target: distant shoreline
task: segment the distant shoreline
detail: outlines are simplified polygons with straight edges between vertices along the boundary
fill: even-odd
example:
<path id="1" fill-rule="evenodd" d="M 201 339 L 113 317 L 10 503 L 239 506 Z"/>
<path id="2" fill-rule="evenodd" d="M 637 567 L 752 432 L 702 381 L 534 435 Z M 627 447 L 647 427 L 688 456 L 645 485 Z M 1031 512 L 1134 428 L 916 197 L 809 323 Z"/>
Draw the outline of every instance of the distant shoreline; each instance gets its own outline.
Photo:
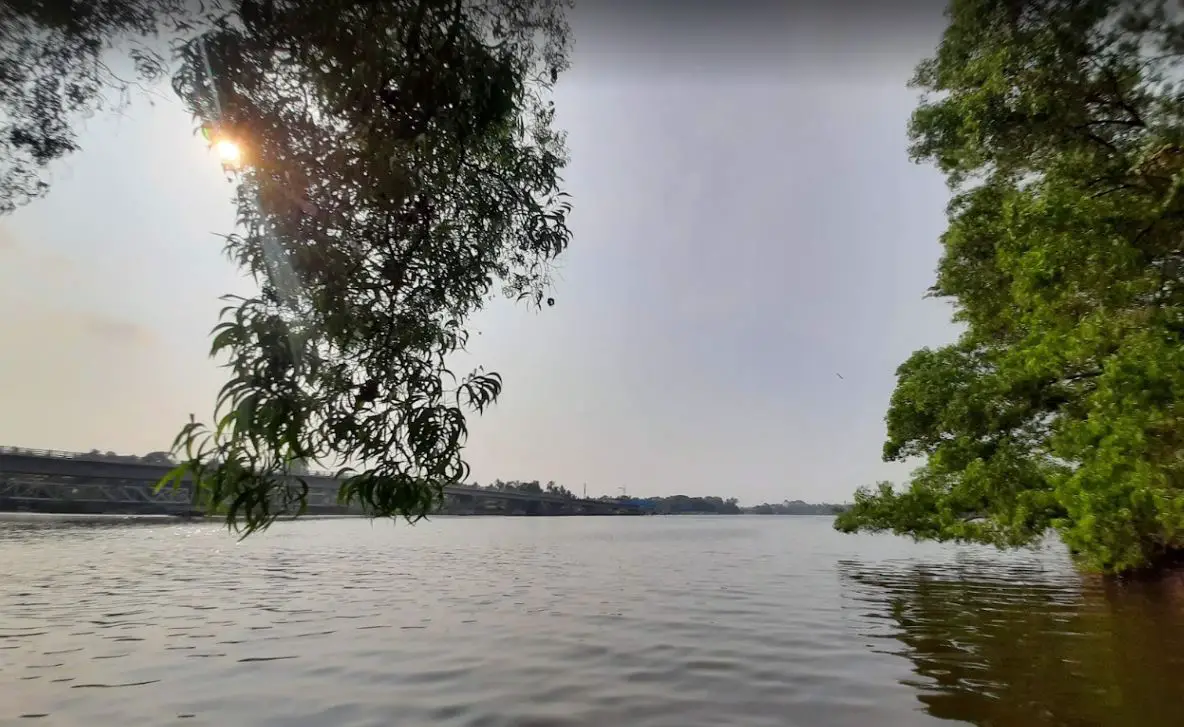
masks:
<path id="1" fill-rule="evenodd" d="M 69 522 L 92 523 L 162 524 L 175 523 L 208 523 L 225 524 L 221 517 L 181 516 L 162 514 L 109 514 L 67 513 L 45 513 L 10 511 L 0 511 L 0 524 L 7 522 Z M 674 517 L 734 517 L 738 516 L 765 517 L 831 517 L 831 515 L 820 513 L 742 513 L 730 514 L 687 512 L 663 514 L 657 516 Z M 294 518 L 281 518 L 279 522 L 294 521 L 351 519 L 370 520 L 366 516 L 352 515 L 307 515 Z M 504 515 L 458 515 L 438 514 L 429 516 L 428 520 L 443 519 L 458 519 L 508 517 Z"/>

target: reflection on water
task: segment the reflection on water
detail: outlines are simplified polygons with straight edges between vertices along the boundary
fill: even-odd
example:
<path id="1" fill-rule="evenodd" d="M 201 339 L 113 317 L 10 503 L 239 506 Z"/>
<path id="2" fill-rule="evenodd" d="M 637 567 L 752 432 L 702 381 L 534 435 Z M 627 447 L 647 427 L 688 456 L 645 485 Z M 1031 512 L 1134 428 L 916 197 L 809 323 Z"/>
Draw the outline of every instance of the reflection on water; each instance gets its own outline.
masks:
<path id="1" fill-rule="evenodd" d="M 879 640 L 876 650 L 905 656 L 915 664 L 915 677 L 907 681 L 932 716 L 989 725 L 1184 725 L 1184 582 L 1174 579 L 1160 582 L 1116 584 L 1078 576 L 1068 569 L 1036 561 L 1005 566 L 989 556 L 936 565 L 914 563 L 878 564 L 873 568 L 847 560 L 839 565 L 855 599 L 864 601 L 883 625 L 865 632 Z"/>
<path id="2" fill-rule="evenodd" d="M 443 518 L 412 528 L 353 520 L 282 523 L 265 535 L 239 542 L 213 524 L 0 522 L 0 724 L 18 716 L 52 725 L 221 725 L 519 727 L 719 727 L 993 725 L 1184 725 L 1175 703 L 1184 681 L 1181 592 L 1170 586 L 1108 587 L 1076 577 L 1059 550 L 1004 556 L 980 549 L 920 546 L 894 538 L 834 534 L 827 518 L 732 517 L 696 518 Z"/>

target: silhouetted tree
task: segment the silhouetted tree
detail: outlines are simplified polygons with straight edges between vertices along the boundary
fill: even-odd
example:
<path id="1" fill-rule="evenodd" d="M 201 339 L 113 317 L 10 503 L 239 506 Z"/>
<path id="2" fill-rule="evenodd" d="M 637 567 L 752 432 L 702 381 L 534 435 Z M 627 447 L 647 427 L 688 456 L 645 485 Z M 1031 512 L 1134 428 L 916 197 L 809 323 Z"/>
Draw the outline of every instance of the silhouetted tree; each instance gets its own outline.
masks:
<path id="1" fill-rule="evenodd" d="M 214 335 L 212 353 L 228 362 L 229 380 L 218 398 L 211 426 L 192 419 L 175 441 L 181 462 L 169 479 L 191 476 L 200 484 L 198 503 L 250 533 L 308 501 L 284 480 L 294 460 L 345 462 L 342 497 L 375 515 L 417 518 L 431 511 L 445 485 L 468 477 L 461 454 L 469 412 L 485 410 L 501 392 L 501 378 L 481 370 L 453 377 L 444 362 L 468 340 L 467 320 L 496 290 L 534 305 L 550 304 L 550 263 L 569 244 L 568 203 L 558 185 L 567 156 L 547 94 L 567 64 L 566 0 L 211 0 L 207 2 L 30 0 L 0 4 L 0 212 L 44 193 L 43 165 L 78 148 L 71 115 L 101 106 L 105 91 L 127 88 L 103 63 L 104 51 L 131 43 L 140 73 L 149 80 L 164 73 L 165 63 L 142 44 L 159 31 L 177 35 L 173 88 L 213 138 L 237 144 L 243 154 L 236 174 L 239 229 L 226 238 L 226 252 L 260 286 L 257 296 L 231 298 Z"/>

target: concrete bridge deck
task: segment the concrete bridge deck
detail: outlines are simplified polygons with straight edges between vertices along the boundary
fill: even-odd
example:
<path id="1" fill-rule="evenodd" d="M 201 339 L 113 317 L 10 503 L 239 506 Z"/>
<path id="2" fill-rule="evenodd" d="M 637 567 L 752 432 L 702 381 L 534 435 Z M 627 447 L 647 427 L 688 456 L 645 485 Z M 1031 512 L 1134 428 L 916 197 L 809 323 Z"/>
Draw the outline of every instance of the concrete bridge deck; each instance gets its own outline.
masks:
<path id="1" fill-rule="evenodd" d="M 28 450 L 0 447 L 0 511 L 29 510 L 42 512 L 131 513 L 187 514 L 191 512 L 191 483 L 184 480 L 175 488 L 165 487 L 157 494 L 154 487 L 171 469 L 171 465 L 120 461 L 99 455 L 41 450 Z M 470 514 L 584 515 L 638 514 L 636 505 L 567 498 L 547 493 L 490 490 L 465 486 L 448 486 L 441 513 Z M 308 510 L 310 514 L 363 514 L 358 508 L 342 508 L 336 501 L 341 482 L 327 473 L 311 473 L 301 478 L 309 485 Z"/>

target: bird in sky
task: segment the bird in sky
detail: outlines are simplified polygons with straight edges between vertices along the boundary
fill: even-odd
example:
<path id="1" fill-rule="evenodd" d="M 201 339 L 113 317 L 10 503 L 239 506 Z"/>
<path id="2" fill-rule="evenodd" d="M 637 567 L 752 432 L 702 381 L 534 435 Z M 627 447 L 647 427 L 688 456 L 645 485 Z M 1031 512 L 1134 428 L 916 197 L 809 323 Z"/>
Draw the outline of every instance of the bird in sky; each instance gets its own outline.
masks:
<path id="1" fill-rule="evenodd" d="M 840 374 L 836 372 L 836 374 L 835 374 L 839 379 L 844 380 L 845 380 L 843 376 Z"/>

